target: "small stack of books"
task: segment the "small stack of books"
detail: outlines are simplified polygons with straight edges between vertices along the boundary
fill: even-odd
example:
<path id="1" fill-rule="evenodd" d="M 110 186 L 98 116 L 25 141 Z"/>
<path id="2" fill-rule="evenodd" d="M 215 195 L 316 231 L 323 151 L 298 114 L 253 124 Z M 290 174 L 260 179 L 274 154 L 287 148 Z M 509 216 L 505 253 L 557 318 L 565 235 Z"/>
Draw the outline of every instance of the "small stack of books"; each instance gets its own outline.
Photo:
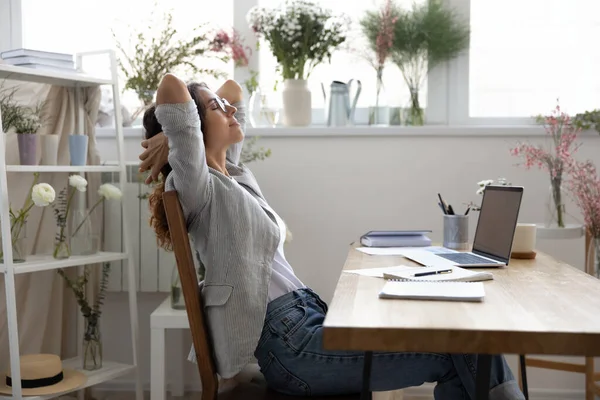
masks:
<path id="1" fill-rule="evenodd" d="M 7 51 L 0 53 L 0 56 L 5 64 L 36 69 L 43 69 L 66 72 L 75 72 L 75 64 L 72 54 L 50 52 L 20 48 Z"/>
<path id="2" fill-rule="evenodd" d="M 370 231 L 363 235 L 360 239 L 362 245 L 368 247 L 414 247 L 431 246 L 431 239 L 425 235 L 432 230 L 421 230 L 419 231 Z"/>

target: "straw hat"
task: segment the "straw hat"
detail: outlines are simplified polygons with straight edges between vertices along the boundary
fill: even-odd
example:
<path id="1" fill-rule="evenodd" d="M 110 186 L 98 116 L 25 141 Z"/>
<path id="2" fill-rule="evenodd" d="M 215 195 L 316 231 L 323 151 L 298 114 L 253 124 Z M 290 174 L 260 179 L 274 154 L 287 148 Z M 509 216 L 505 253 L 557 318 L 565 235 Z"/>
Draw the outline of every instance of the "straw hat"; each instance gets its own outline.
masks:
<path id="1" fill-rule="evenodd" d="M 70 391 L 80 386 L 86 382 L 87 378 L 84 374 L 78 371 L 70 369 L 63 369 L 61 360 L 57 355 L 49 354 L 32 354 L 20 356 L 20 365 L 22 388 L 22 395 L 47 395 Z M 11 394 L 12 392 L 10 372 L 0 374 L 0 393 Z"/>

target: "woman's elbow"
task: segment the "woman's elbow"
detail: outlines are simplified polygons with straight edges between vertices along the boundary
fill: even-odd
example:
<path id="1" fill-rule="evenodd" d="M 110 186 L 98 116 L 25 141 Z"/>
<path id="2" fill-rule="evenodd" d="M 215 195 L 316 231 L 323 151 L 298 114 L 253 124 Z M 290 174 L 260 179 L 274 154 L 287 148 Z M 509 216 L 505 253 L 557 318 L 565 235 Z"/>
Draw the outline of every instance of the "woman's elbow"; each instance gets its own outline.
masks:
<path id="1" fill-rule="evenodd" d="M 173 74 L 167 73 L 161 80 L 158 87 L 156 103 L 159 104 L 182 103 L 191 100 L 191 97 L 184 82 Z"/>

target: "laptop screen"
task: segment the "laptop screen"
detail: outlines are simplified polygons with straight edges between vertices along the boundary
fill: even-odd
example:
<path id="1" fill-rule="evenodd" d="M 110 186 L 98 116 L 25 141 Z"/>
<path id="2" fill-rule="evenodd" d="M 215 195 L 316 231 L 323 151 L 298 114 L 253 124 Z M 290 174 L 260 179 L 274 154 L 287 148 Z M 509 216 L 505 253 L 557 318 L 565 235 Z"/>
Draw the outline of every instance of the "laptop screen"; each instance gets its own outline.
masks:
<path id="1" fill-rule="evenodd" d="M 473 252 L 483 252 L 487 256 L 505 262 L 509 261 L 514 233 L 518 218 L 523 191 L 523 187 L 499 186 L 487 186 L 484 193 L 473 245 Z"/>

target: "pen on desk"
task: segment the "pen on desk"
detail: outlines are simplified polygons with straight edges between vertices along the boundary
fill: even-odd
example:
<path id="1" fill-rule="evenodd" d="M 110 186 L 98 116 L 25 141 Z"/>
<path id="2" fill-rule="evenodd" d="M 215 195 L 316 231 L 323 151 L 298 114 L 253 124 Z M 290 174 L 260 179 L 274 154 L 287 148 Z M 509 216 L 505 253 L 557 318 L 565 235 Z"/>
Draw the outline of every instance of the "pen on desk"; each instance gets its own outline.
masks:
<path id="1" fill-rule="evenodd" d="M 432 271 L 428 272 L 416 273 L 415 272 L 414 277 L 418 277 L 434 275 L 441 274 L 452 273 L 452 269 L 445 269 L 447 270 Z"/>

